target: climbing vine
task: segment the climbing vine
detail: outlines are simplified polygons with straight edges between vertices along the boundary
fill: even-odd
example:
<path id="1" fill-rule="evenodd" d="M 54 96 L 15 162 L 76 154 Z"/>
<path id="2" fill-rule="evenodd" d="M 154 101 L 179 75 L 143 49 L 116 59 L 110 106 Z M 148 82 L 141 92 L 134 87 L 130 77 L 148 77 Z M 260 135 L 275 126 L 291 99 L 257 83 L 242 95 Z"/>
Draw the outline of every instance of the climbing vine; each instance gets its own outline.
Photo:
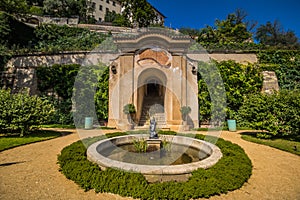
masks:
<path id="1" fill-rule="evenodd" d="M 57 64 L 52 66 L 46 67 L 39 67 L 37 70 L 38 84 L 38 88 L 41 93 L 41 95 L 45 97 L 50 100 L 56 109 L 55 115 L 53 118 L 52 123 L 67 124 L 73 124 L 72 109 L 72 98 L 74 90 L 74 85 L 76 77 L 78 73 L 83 74 L 87 74 L 86 78 L 87 77 L 92 77 L 96 78 L 95 81 L 87 80 L 81 81 L 87 87 L 81 87 L 87 89 L 89 84 L 97 89 L 90 91 L 94 96 L 95 104 L 95 108 L 98 119 L 107 119 L 108 115 L 108 86 L 109 72 L 107 67 L 101 67 L 97 66 L 89 67 L 82 67 L 78 64 L 61 65 Z M 82 107 L 83 114 L 87 111 Z M 81 91 L 83 95 L 88 91 L 84 90 L 86 91 Z M 93 100 L 93 97 L 90 98 Z"/>
<path id="2" fill-rule="evenodd" d="M 252 93 L 256 93 L 260 92 L 262 84 L 262 78 L 260 70 L 257 66 L 253 64 L 249 64 L 245 65 L 237 63 L 233 61 L 224 61 L 220 62 L 215 62 L 211 64 L 216 65 L 217 69 L 218 69 L 223 81 L 226 93 L 227 102 L 227 106 L 226 110 L 227 114 L 227 118 L 233 117 L 237 112 L 243 103 L 243 97 L 247 94 Z M 211 120 L 211 110 L 212 106 L 210 96 L 211 95 L 208 91 L 207 84 L 214 84 L 214 78 L 212 77 L 210 82 L 205 81 L 205 76 L 209 69 L 209 65 L 207 64 L 200 63 L 199 67 L 199 71 L 203 73 L 198 74 L 199 102 L 200 122 Z M 217 76 L 217 72 L 215 72 L 216 74 L 212 76 Z M 214 87 L 219 87 L 218 85 Z"/>

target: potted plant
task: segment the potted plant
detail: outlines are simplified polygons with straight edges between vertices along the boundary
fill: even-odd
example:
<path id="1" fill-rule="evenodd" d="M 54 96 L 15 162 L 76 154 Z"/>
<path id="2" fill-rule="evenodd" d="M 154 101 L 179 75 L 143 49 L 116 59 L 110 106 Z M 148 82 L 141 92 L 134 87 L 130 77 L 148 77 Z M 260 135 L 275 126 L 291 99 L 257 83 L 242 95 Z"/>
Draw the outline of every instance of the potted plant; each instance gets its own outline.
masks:
<path id="1" fill-rule="evenodd" d="M 181 107 L 180 111 L 182 115 L 183 123 L 183 129 L 185 130 L 189 130 L 189 126 L 187 122 L 188 122 L 188 116 L 191 111 L 191 108 L 188 106 L 184 106 L 182 107 Z"/>
<path id="2" fill-rule="evenodd" d="M 132 129 L 134 125 L 134 120 L 133 120 L 135 116 L 136 110 L 134 105 L 132 104 L 127 104 L 123 107 L 123 111 L 125 115 L 126 113 L 129 124 L 128 127 L 129 125 L 128 129 Z"/>
<path id="3" fill-rule="evenodd" d="M 191 111 L 191 108 L 188 106 L 184 106 L 182 107 L 181 107 L 180 111 L 182 115 L 182 120 L 183 118 L 184 125 L 186 125 L 188 120 L 187 121 L 188 115 Z"/>

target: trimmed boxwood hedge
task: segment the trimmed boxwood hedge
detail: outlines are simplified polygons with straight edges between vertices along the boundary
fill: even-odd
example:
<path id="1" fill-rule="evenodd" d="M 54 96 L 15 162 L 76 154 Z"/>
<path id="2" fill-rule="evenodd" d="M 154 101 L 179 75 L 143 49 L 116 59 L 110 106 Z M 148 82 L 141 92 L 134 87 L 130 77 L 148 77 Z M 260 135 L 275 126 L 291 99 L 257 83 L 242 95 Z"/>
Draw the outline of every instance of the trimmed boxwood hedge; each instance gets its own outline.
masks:
<path id="1" fill-rule="evenodd" d="M 221 149 L 223 156 L 217 164 L 207 170 L 201 169 L 194 171 L 188 181 L 184 182 L 176 182 L 148 183 L 143 175 L 139 173 L 131 173 L 109 168 L 103 171 L 95 164 L 87 160 L 85 143 L 89 145 L 97 141 L 108 137 L 112 137 L 120 135 L 126 135 L 126 133 L 119 133 L 119 132 L 96 138 L 90 138 L 83 141 L 79 141 L 72 144 L 63 149 L 61 153 L 58 157 L 58 162 L 60 166 L 60 171 L 69 179 L 75 182 L 86 191 L 93 189 L 97 192 L 106 192 L 143 199 L 184 199 L 199 198 L 203 197 L 207 198 L 214 195 L 217 195 L 238 189 L 250 178 L 252 171 L 252 163 L 241 147 L 228 141 L 222 139 L 218 139 L 217 146 Z M 196 135 L 196 139 L 204 139 L 204 135 Z"/>

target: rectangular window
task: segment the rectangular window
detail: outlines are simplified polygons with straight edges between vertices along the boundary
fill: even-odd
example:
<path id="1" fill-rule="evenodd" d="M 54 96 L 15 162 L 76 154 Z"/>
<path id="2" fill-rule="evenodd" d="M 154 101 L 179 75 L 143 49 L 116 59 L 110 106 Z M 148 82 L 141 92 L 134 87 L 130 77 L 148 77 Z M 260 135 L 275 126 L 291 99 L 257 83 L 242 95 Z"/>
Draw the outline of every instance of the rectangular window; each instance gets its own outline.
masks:
<path id="1" fill-rule="evenodd" d="M 110 3 L 109 0 L 105 0 L 107 1 L 105 2 L 109 4 Z"/>
<path id="2" fill-rule="evenodd" d="M 92 4 L 92 8 L 95 9 L 96 7 L 96 3 L 94 1 Z"/>
<path id="3" fill-rule="evenodd" d="M 116 2 L 114 0 L 113 2 L 113 6 L 116 6 Z"/>
<path id="4" fill-rule="evenodd" d="M 99 10 L 102 11 L 103 10 L 103 6 L 101 5 L 99 5 Z"/>
<path id="5" fill-rule="evenodd" d="M 102 20 L 102 18 L 99 18 L 98 21 L 101 22 Z"/>
<path id="6" fill-rule="evenodd" d="M 109 11 L 109 8 L 106 8 L 106 13 L 110 12 Z"/>

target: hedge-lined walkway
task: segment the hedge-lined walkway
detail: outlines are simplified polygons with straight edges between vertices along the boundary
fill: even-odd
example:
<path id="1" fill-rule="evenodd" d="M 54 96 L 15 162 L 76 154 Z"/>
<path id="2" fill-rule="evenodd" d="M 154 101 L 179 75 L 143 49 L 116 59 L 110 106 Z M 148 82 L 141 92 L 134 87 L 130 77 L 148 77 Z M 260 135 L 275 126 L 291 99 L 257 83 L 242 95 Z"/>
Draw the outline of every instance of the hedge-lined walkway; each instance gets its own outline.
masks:
<path id="1" fill-rule="evenodd" d="M 120 199 L 129 199 L 110 194 L 97 194 L 93 191 L 85 192 L 74 183 L 66 178 L 58 171 L 57 156 L 64 147 L 78 140 L 78 136 L 74 130 L 74 134 L 47 141 L 24 146 L 1 152 L 0 155 L 0 199 L 4 200 L 17 199 L 64 199 L 68 200 L 73 199 L 99 199 L 103 200 Z M 221 137 L 238 144 L 243 147 L 253 163 L 253 174 L 247 183 L 239 190 L 234 191 L 227 194 L 210 198 L 214 200 L 223 199 L 256 199 L 300 199 L 300 157 L 289 153 L 265 146 L 248 142 L 241 139 L 239 133 L 223 132 Z"/>

